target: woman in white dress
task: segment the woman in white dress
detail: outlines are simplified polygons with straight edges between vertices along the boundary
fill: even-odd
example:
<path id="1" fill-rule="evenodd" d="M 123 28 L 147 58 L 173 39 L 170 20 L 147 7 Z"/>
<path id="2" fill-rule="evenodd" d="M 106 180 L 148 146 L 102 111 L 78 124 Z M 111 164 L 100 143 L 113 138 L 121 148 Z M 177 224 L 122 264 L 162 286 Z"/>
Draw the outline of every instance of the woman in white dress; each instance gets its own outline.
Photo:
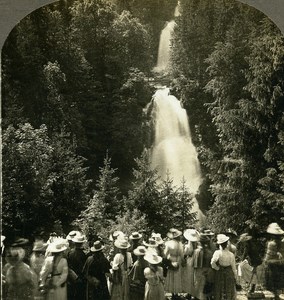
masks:
<path id="1" fill-rule="evenodd" d="M 111 300 L 129 300 L 129 289 L 130 287 L 128 273 L 133 264 L 132 257 L 131 253 L 126 250 L 131 246 L 127 239 L 123 237 L 115 240 L 114 245 L 120 252 L 115 255 L 112 263 L 113 277 L 113 283 L 111 293 Z"/>
<path id="2" fill-rule="evenodd" d="M 59 238 L 50 243 L 47 250 L 52 255 L 47 257 L 46 258 L 44 264 L 40 273 L 40 288 L 46 292 L 46 300 L 67 300 L 67 286 L 66 282 L 68 274 L 68 266 L 67 261 L 64 257 L 64 252 L 67 248 L 67 241 L 63 239 Z"/>

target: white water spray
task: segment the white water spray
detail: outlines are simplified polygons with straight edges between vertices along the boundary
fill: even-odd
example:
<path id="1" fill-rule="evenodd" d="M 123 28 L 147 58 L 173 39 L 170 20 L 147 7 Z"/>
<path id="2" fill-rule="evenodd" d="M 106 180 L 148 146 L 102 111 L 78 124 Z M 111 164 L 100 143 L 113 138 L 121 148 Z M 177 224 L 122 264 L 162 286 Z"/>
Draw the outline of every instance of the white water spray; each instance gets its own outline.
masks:
<path id="1" fill-rule="evenodd" d="M 166 179 L 168 171 L 173 180 L 174 185 L 179 186 L 184 177 L 189 191 L 195 195 L 198 191 L 199 187 L 202 182 L 201 172 L 196 150 L 192 142 L 188 117 L 185 109 L 183 109 L 179 100 L 170 94 L 169 88 L 164 87 L 157 90 L 153 97 L 153 106 L 152 111 L 155 127 L 155 138 L 151 157 L 152 167 L 157 168 L 158 172 L 162 179 Z M 175 22 L 171 20 L 161 33 L 158 57 L 157 65 L 153 71 L 165 73 L 169 66 L 171 38 Z M 199 209 L 196 199 L 194 197 L 194 202 L 192 212 L 198 212 L 200 218 L 202 214 Z"/>

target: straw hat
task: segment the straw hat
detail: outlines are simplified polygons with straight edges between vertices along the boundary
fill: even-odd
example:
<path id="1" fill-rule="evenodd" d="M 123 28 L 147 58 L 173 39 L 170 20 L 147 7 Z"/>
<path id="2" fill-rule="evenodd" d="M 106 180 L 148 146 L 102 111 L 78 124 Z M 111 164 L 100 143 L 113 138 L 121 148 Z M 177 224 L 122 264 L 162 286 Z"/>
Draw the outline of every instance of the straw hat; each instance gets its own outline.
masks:
<path id="1" fill-rule="evenodd" d="M 268 233 L 276 235 L 283 235 L 284 233 L 284 232 L 277 223 L 272 223 L 268 225 L 267 232 Z"/>
<path id="2" fill-rule="evenodd" d="M 148 243 L 145 241 L 143 241 L 143 244 L 147 247 L 158 247 L 158 243 L 154 240 L 156 239 L 150 238 L 148 239 Z"/>
<path id="3" fill-rule="evenodd" d="M 228 235 L 237 237 L 239 235 L 235 232 L 237 231 L 235 231 L 231 228 L 230 228 L 226 230 L 225 233 L 226 234 Z"/>
<path id="4" fill-rule="evenodd" d="M 229 237 L 224 234 L 218 234 L 217 237 L 217 244 L 222 244 L 228 241 L 229 239 Z"/>
<path id="5" fill-rule="evenodd" d="M 177 238 L 178 237 L 182 235 L 182 232 L 174 228 L 173 228 L 167 233 L 167 237 L 171 239 Z"/>
<path id="6" fill-rule="evenodd" d="M 102 250 L 103 248 L 104 250 L 104 247 L 101 242 L 102 241 L 95 241 L 93 245 L 94 246 L 90 248 L 91 252 L 97 252 Z"/>
<path id="7" fill-rule="evenodd" d="M 119 249 L 126 249 L 130 247 L 130 245 L 127 239 L 119 238 L 117 239 L 116 239 L 114 243 L 115 247 L 117 247 Z"/>
<path id="8" fill-rule="evenodd" d="M 139 246 L 135 249 L 134 249 L 133 253 L 137 256 L 143 256 L 145 255 L 147 250 L 145 246 Z"/>
<path id="9" fill-rule="evenodd" d="M 251 237 L 248 233 L 245 233 L 241 234 L 239 238 L 239 242 L 244 242 L 248 241 L 252 239 L 252 235 Z"/>
<path id="10" fill-rule="evenodd" d="M 132 240 L 138 240 L 142 238 L 142 234 L 141 234 L 138 232 L 133 232 L 130 236 L 129 238 Z"/>
<path id="11" fill-rule="evenodd" d="M 119 237 L 123 237 L 125 236 L 123 232 L 121 231 L 115 231 L 109 236 L 109 240 L 112 241 L 113 241 Z"/>
<path id="12" fill-rule="evenodd" d="M 70 231 L 66 238 L 68 241 L 72 241 L 72 239 L 77 235 L 79 235 L 82 234 L 78 231 L 72 230 L 74 231 Z"/>
<path id="13" fill-rule="evenodd" d="M 59 238 L 57 239 L 53 242 L 49 244 L 47 251 L 53 253 L 57 253 L 65 251 L 67 248 L 67 241 L 64 239 Z"/>
<path id="14" fill-rule="evenodd" d="M 76 243 L 81 244 L 87 241 L 85 236 L 80 234 L 81 235 L 76 235 L 72 238 L 72 242 Z"/>
<path id="15" fill-rule="evenodd" d="M 202 233 L 204 235 L 210 236 L 214 236 L 214 232 L 213 232 L 209 229 L 204 229 Z"/>
<path id="16" fill-rule="evenodd" d="M 33 248 L 32 251 L 37 252 L 45 252 L 47 248 L 48 245 L 41 240 L 34 242 Z"/>
<path id="17" fill-rule="evenodd" d="M 184 234 L 184 236 L 188 241 L 195 242 L 199 241 L 199 234 L 197 230 L 193 229 L 186 229 L 184 232 L 183 236 Z"/>
<path id="18" fill-rule="evenodd" d="M 144 260 L 148 261 L 151 264 L 158 264 L 162 262 L 162 257 L 161 257 L 156 254 L 152 252 L 147 252 L 145 256 L 144 255 Z"/>
<path id="19" fill-rule="evenodd" d="M 151 237 L 155 240 L 158 244 L 159 245 L 163 244 L 164 242 L 162 238 L 160 233 L 152 233 Z"/>

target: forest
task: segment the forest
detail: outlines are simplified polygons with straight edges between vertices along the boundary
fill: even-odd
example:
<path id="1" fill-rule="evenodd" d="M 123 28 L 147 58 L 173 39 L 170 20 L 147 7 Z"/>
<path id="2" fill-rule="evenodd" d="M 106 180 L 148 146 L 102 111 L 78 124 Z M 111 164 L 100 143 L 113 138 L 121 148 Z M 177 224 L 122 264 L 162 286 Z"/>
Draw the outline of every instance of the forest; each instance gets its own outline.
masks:
<path id="1" fill-rule="evenodd" d="M 175 19 L 175 24 L 171 41 L 170 65 L 166 76 L 172 93 L 179 98 L 189 117 L 191 130 L 201 166 L 203 182 L 196 197 L 200 208 L 206 217 L 202 225 L 219 232 L 229 227 L 239 232 L 247 230 L 263 231 L 269 223 L 276 222 L 283 228 L 284 220 L 284 41 L 282 33 L 264 14 L 235 0 L 152 0 L 85 0 L 68 0 L 59 2 L 38 9 L 22 20 L 11 32 L 2 49 L 2 176 L 3 180 L 2 223 L 4 235 L 36 235 L 40 232 L 65 231 L 78 227 L 88 235 L 103 234 L 116 228 L 129 232 L 133 230 L 157 231 L 163 234 L 171 227 L 184 229 L 198 222 L 196 214 L 191 211 L 193 195 L 188 191 L 185 181 L 176 187 L 169 173 L 166 180 L 159 180 L 156 170 L 150 167 L 149 155 L 153 139 L 153 127 L 144 109 L 150 101 L 155 89 L 153 82 L 159 81 L 153 69 L 156 64 L 160 32 L 168 21 Z M 177 3 L 180 14 L 173 16 Z"/>

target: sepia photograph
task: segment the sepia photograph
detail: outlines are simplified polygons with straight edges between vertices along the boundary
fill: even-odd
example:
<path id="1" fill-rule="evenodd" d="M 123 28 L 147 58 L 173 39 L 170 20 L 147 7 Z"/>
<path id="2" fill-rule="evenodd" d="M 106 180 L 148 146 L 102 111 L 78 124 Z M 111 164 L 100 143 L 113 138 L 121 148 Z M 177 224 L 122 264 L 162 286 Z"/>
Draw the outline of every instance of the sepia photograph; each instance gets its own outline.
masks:
<path id="1" fill-rule="evenodd" d="M 277 0 L 0 0 L 1 92 L 1 300 L 209 300 L 284 299 L 284 1 Z"/>

